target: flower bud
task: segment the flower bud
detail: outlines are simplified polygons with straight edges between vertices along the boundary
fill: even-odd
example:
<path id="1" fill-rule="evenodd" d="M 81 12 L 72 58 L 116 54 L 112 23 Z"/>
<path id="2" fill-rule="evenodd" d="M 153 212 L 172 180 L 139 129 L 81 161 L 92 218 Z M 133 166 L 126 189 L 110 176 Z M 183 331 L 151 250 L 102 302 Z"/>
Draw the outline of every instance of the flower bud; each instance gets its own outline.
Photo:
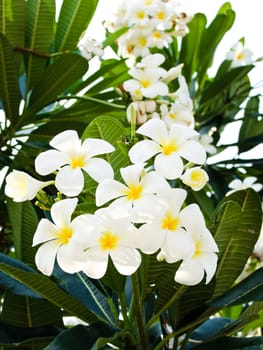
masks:
<path id="1" fill-rule="evenodd" d="M 207 174 L 205 170 L 204 170 L 199 167 L 194 167 L 186 170 L 185 172 L 181 177 L 182 180 L 184 184 L 191 187 L 194 191 L 198 191 L 202 189 L 205 186 L 209 179 Z"/>

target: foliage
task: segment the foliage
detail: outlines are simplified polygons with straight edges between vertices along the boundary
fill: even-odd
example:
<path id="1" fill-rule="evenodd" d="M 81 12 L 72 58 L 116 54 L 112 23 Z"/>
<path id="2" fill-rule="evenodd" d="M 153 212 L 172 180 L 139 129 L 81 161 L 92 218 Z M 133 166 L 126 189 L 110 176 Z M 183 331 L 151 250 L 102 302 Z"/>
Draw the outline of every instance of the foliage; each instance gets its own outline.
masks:
<path id="1" fill-rule="evenodd" d="M 169 69 L 183 63 L 182 74 L 186 79 L 194 106 L 195 129 L 202 135 L 213 130 L 213 144 L 219 154 L 233 146 L 237 147 L 236 157 L 230 159 L 209 157 L 205 167 L 210 179 L 205 188 L 197 192 L 188 188 L 187 204 L 197 203 L 203 212 L 207 226 L 213 235 L 219 248 L 217 272 L 209 284 L 201 283 L 194 286 L 185 286 L 174 282 L 174 274 L 181 262 L 166 264 L 157 260 L 154 254 L 142 254 L 142 264 L 132 276 L 119 275 L 111 262 L 104 277 L 97 281 L 80 272 L 70 275 L 56 266 L 51 278 L 38 273 L 34 258 L 37 249 L 30 247 L 39 219 L 49 215 L 48 209 L 44 214 L 32 200 L 17 204 L 5 196 L 3 180 L 0 193 L 0 238 L 1 242 L 0 277 L 2 310 L 0 326 L 0 348 L 43 349 L 110 349 L 114 346 L 119 349 L 166 349 L 262 349 L 263 337 L 253 333 L 253 337 L 248 337 L 263 318 L 262 268 L 254 269 L 244 280 L 239 277 L 250 259 L 259 234 L 262 218 L 260 195 L 250 188 L 225 196 L 229 182 L 235 178 L 254 176 L 263 183 L 262 159 L 244 158 L 241 153 L 249 151 L 262 142 L 263 123 L 260 108 L 260 96 L 254 95 L 248 74 L 254 68 L 254 64 L 232 68 L 228 60 L 224 60 L 213 77 L 209 75 L 216 50 L 225 34 L 233 26 L 235 14 L 229 3 L 225 3 L 209 25 L 204 14 L 198 13 L 188 22 L 189 32 L 181 40 L 175 37 L 168 47 L 159 50 L 165 57 L 165 68 Z M 137 142 L 133 128 L 127 121 L 126 112 L 131 100 L 122 85 L 129 77 L 128 68 L 123 58 L 101 58 L 98 69 L 93 72 L 89 61 L 80 54 L 78 42 L 93 16 L 98 0 L 64 0 L 57 21 L 55 1 L 37 0 L 0 0 L 0 101 L 1 113 L 0 166 L 5 176 L 15 169 L 22 170 L 43 181 L 35 171 L 34 160 L 39 153 L 48 149 L 49 140 L 65 129 L 75 129 L 84 141 L 88 137 L 109 141 L 117 151 L 104 156 L 114 169 L 117 181 L 121 179 L 119 169 L 130 165 L 128 150 Z M 96 183 L 86 178 L 86 185 L 77 208 L 78 213 L 93 212 L 96 208 L 94 196 Z M 220 144 L 220 136 L 225 128 L 241 124 L 236 144 Z M 126 32 L 125 28 L 115 33 L 108 33 L 104 45 L 116 49 L 116 38 Z M 63 316 L 75 316 L 86 323 L 69 328 L 63 325 Z M 58 194 L 52 187 L 46 194 L 51 202 Z M 178 87 L 173 80 L 169 86 Z"/>

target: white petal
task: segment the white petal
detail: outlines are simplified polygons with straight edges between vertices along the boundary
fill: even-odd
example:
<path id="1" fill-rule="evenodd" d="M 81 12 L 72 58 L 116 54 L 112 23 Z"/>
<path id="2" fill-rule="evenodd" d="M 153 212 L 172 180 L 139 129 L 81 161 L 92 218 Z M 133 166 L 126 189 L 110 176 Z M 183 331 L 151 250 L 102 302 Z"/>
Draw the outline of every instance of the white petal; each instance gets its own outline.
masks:
<path id="1" fill-rule="evenodd" d="M 143 193 L 154 194 L 152 193 L 161 194 L 165 191 L 166 191 L 170 190 L 170 186 L 168 182 L 159 174 L 155 171 L 153 171 L 148 173 L 142 178 L 142 179 L 141 183 L 143 187 Z"/>
<path id="2" fill-rule="evenodd" d="M 60 228 L 70 225 L 71 217 L 77 205 L 78 199 L 76 198 L 72 198 L 70 199 L 65 199 L 55 203 L 52 207 L 51 210 L 51 216 L 55 224 Z"/>
<path id="3" fill-rule="evenodd" d="M 97 186 L 96 193 L 96 206 L 100 206 L 109 201 L 124 195 L 124 193 L 127 188 L 126 186 L 119 182 L 115 180 L 104 180 Z"/>
<path id="4" fill-rule="evenodd" d="M 141 256 L 139 252 L 136 249 L 127 247 L 119 247 L 119 248 L 112 251 L 110 253 L 113 263 L 119 273 L 123 275 L 130 275 L 134 273 L 136 271 L 139 266 L 141 262 Z"/>
<path id="5" fill-rule="evenodd" d="M 136 132 L 143 135 L 148 137 L 156 141 L 160 144 L 168 141 L 168 133 L 167 128 L 165 124 L 162 120 L 154 118 L 149 120 L 140 127 L 139 128 Z"/>
<path id="6" fill-rule="evenodd" d="M 162 247 L 162 249 L 165 254 L 166 259 L 168 263 L 179 261 L 179 260 L 188 258 L 193 255 L 193 254 L 195 250 L 195 245 L 193 240 L 192 240 L 190 235 L 182 229 L 179 229 L 175 231 L 174 232 L 166 230 L 166 233 L 167 237 Z"/>
<path id="7" fill-rule="evenodd" d="M 87 258 L 85 266 L 82 271 L 88 276 L 95 279 L 99 279 L 103 277 L 107 269 L 108 261 L 108 253 L 100 250 L 101 249 L 97 248 L 92 249 L 92 248 L 87 251 Z"/>
<path id="8" fill-rule="evenodd" d="M 58 169 L 62 166 L 67 163 L 67 159 L 66 155 L 56 150 L 50 150 L 41 153 L 36 157 L 35 162 L 35 168 L 37 173 L 44 176 L 54 172 L 54 171 Z"/>
<path id="9" fill-rule="evenodd" d="M 174 279 L 177 282 L 184 285 L 195 285 L 201 282 L 204 276 L 204 270 L 202 266 L 197 262 L 195 262 L 191 260 L 187 261 L 183 261 L 182 263 L 176 272 Z"/>
<path id="10" fill-rule="evenodd" d="M 66 245 L 62 245 L 58 248 L 57 255 L 57 261 L 59 265 L 62 270 L 68 273 L 73 273 L 80 272 L 85 265 L 85 261 L 86 255 L 79 245 L 75 244 L 68 244 Z"/>
<path id="11" fill-rule="evenodd" d="M 58 134 L 50 141 L 50 145 L 55 148 L 63 152 L 68 152 L 77 149 L 79 149 L 81 145 L 81 142 L 78 136 L 78 133 L 74 130 L 67 130 Z"/>
<path id="12" fill-rule="evenodd" d="M 143 197 L 138 200 L 134 201 L 133 202 L 133 209 L 136 220 L 137 223 L 151 220 L 151 221 L 161 217 L 163 216 L 166 209 L 163 202 L 155 195 L 144 195 Z"/>
<path id="13" fill-rule="evenodd" d="M 206 158 L 206 153 L 205 149 L 200 143 L 193 140 L 188 140 L 182 145 L 180 145 L 178 152 L 182 157 L 190 162 L 197 164 L 202 164 L 205 162 Z"/>
<path id="14" fill-rule="evenodd" d="M 172 188 L 160 195 L 162 195 L 162 199 L 164 199 L 167 205 L 169 212 L 170 212 L 174 215 L 176 215 L 180 210 L 185 200 L 188 192 L 183 189 L 177 188 Z"/>
<path id="15" fill-rule="evenodd" d="M 113 179 L 114 175 L 114 174 L 113 170 L 111 166 L 106 160 L 98 158 L 93 158 L 88 160 L 86 165 L 83 168 L 89 175 L 92 178 L 97 182 L 100 182 L 106 179 Z"/>
<path id="16" fill-rule="evenodd" d="M 165 83 L 161 82 L 157 82 L 151 86 L 147 88 L 143 88 L 141 89 L 143 96 L 147 97 L 148 98 L 154 98 L 159 95 L 167 95 L 169 92 L 168 86 Z"/>
<path id="17" fill-rule="evenodd" d="M 44 274 L 49 276 L 52 274 L 54 266 L 56 256 L 58 248 L 59 248 L 59 244 L 57 240 L 53 240 L 46 243 L 45 242 L 42 246 L 41 245 L 37 251 L 35 258 L 35 262 L 38 269 Z"/>
<path id="18" fill-rule="evenodd" d="M 115 149 L 110 143 L 104 140 L 92 138 L 89 138 L 85 140 L 84 141 L 81 148 L 84 153 L 86 153 L 91 157 L 102 154 L 110 153 L 114 151 Z"/>
<path id="19" fill-rule="evenodd" d="M 143 163 L 139 163 L 137 164 L 128 166 L 124 168 L 121 168 L 120 171 L 122 177 L 126 184 L 129 186 L 132 184 L 138 184 L 140 180 L 141 175 L 144 168 L 144 164 Z"/>
<path id="20" fill-rule="evenodd" d="M 70 241 L 77 242 L 77 243 L 82 245 L 86 248 L 88 246 L 93 246 L 97 241 L 98 235 L 101 233 L 97 231 L 101 230 L 100 229 L 100 223 L 95 215 L 91 214 L 83 214 L 76 217 L 72 220 L 71 225 L 72 228 L 74 233 Z"/>
<path id="21" fill-rule="evenodd" d="M 214 253 L 204 253 L 198 258 L 194 259 L 194 261 L 196 261 L 200 263 L 203 267 L 206 273 L 206 284 L 208 284 L 210 282 L 214 275 L 217 267 L 217 262 L 218 258 L 216 254 Z"/>
<path id="22" fill-rule="evenodd" d="M 167 179 L 174 179 L 179 178 L 183 171 L 183 163 L 180 157 L 176 154 L 172 154 L 168 156 L 167 156 L 163 154 L 158 154 L 155 159 L 154 164 L 155 169 L 156 171 Z"/>
<path id="23" fill-rule="evenodd" d="M 162 245 L 165 238 L 165 236 L 163 230 L 158 230 L 155 224 L 143 224 L 138 230 L 138 248 L 143 252 L 146 254 L 150 254 L 154 253 L 159 249 L 160 249 Z"/>
<path id="24" fill-rule="evenodd" d="M 205 223 L 205 221 L 202 213 L 198 205 L 196 204 L 191 204 L 187 206 L 180 212 L 180 218 L 184 227 L 186 227 L 187 231 L 191 232 L 195 232 L 197 229 L 197 231 L 201 229 L 202 230 L 206 228 Z"/>
<path id="25" fill-rule="evenodd" d="M 84 177 L 80 168 L 73 169 L 69 166 L 64 166 L 66 167 L 61 168 L 58 173 L 55 180 L 55 185 L 58 190 L 64 194 L 71 197 L 76 196 L 83 190 L 84 184 Z"/>
<path id="26" fill-rule="evenodd" d="M 161 151 L 159 144 L 151 140 L 142 140 L 137 143 L 131 147 L 128 154 L 130 159 L 133 163 L 142 163 L 153 157 L 153 156 Z"/>
<path id="27" fill-rule="evenodd" d="M 56 238 L 55 234 L 56 232 L 56 226 L 51 222 L 47 219 L 43 218 L 44 219 L 41 219 L 38 225 L 35 233 L 33 239 L 33 243 L 32 245 L 34 246 L 47 241 L 52 240 Z"/>

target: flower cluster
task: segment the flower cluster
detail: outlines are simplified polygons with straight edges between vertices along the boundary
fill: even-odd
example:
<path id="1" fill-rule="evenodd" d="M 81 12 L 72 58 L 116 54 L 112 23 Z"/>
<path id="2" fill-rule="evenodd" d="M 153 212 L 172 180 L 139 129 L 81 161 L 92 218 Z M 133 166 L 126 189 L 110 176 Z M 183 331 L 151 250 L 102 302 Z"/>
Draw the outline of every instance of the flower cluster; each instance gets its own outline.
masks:
<path id="1" fill-rule="evenodd" d="M 177 1 L 171 0 L 133 0 L 132 2 L 126 1 L 122 1 L 117 8 L 113 19 L 107 22 L 106 25 L 107 29 L 114 32 L 119 29 L 127 27 L 128 29 L 118 40 L 119 55 L 123 57 L 133 57 L 146 56 L 150 54 L 150 48 L 156 48 L 161 49 L 168 46 L 168 44 L 172 42 L 174 36 L 184 36 L 188 31 L 187 24 L 191 18 L 186 13 L 181 11 L 180 7 Z"/>
<path id="2" fill-rule="evenodd" d="M 18 201 L 30 199 L 45 186 L 52 184 L 63 194 L 63 198 L 51 205 L 50 219 L 42 218 L 36 230 L 33 240 L 33 245 L 40 245 L 36 255 L 36 264 L 41 272 L 51 276 L 54 266 L 55 260 L 64 271 L 71 273 L 82 271 L 90 277 L 99 279 L 106 273 L 109 257 L 119 273 L 125 275 L 132 275 L 141 264 L 141 252 L 147 254 L 157 253 L 157 259 L 172 263 L 181 261 L 181 265 L 175 273 L 175 281 L 188 285 L 198 284 L 206 275 L 206 284 L 210 281 L 216 271 L 218 248 L 211 234 L 206 227 L 202 213 L 197 204 L 184 205 L 188 192 L 182 188 L 173 188 L 168 180 L 182 178 L 182 181 L 197 190 L 202 187 L 207 180 L 199 166 L 187 169 L 183 174 L 184 159 L 201 166 L 205 160 L 205 152 L 201 145 L 194 139 L 196 132 L 192 129 L 185 126 L 172 126 L 169 130 L 161 119 L 153 119 L 148 121 L 136 131 L 149 139 L 140 141 L 130 148 L 129 155 L 132 164 L 119 170 L 123 181 L 115 181 L 112 167 L 107 161 L 96 156 L 114 151 L 114 147 L 104 140 L 88 138 L 81 142 L 75 130 L 67 130 L 56 135 L 50 142 L 52 149 L 43 152 L 38 155 L 35 162 L 36 171 L 43 176 L 56 172 L 55 181 L 41 182 L 24 173 L 14 171 L 8 175 L 5 193 Z M 85 187 L 83 171 L 98 182 L 95 195 L 97 209 L 92 213 L 84 213 L 76 216 L 75 212 L 78 202 L 78 196 Z"/>

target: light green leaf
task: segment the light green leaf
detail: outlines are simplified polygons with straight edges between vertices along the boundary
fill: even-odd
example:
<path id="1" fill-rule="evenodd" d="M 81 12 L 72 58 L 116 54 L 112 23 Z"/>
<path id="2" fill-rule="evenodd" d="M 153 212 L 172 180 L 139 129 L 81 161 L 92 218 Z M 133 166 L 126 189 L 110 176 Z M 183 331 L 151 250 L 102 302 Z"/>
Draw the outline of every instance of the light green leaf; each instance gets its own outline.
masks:
<path id="1" fill-rule="evenodd" d="M 236 192 L 225 198 L 219 208 L 215 221 L 215 225 L 212 229 L 215 233 L 215 238 L 219 248 L 219 260 L 216 275 L 216 285 L 213 297 L 218 297 L 228 290 L 242 271 L 250 255 L 257 240 L 260 230 L 262 217 L 261 202 L 256 192 L 250 189 Z"/>
<path id="2" fill-rule="evenodd" d="M 12 235 L 14 240 L 15 252 L 17 258 L 28 264 L 33 265 L 36 248 L 33 248 L 32 245 L 33 236 L 39 221 L 33 205 L 28 201 L 21 203 L 16 203 L 9 199 L 8 198 L 7 203 L 8 212 L 12 228 Z"/>
<path id="3" fill-rule="evenodd" d="M 18 75 L 16 63 L 14 53 L 13 55 L 12 49 L 8 41 L 4 35 L 0 33 L 0 88 L 0 102 L 1 100 L 7 118 L 12 122 L 16 121 L 19 115 L 19 107 L 21 99 L 21 96 L 18 83 Z"/>
<path id="4" fill-rule="evenodd" d="M 63 325 L 62 318 L 62 313 L 60 309 L 49 303 L 47 301 L 38 299 L 15 295 L 9 292 L 5 292 L 1 315 L 1 321 L 17 327 L 22 327 L 27 328 L 38 327 L 46 325 L 52 325 L 61 326 Z"/>
<path id="5" fill-rule="evenodd" d="M 62 309 L 69 314 L 77 317 L 89 323 L 92 323 L 100 320 L 100 318 L 89 310 L 81 303 L 58 287 L 47 277 L 41 274 L 24 271 L 20 269 L 12 267 L 4 263 L 0 263 L 0 270 L 16 280 L 22 283 L 36 292 L 53 304 Z"/>
<path id="6" fill-rule="evenodd" d="M 34 86 L 39 79 L 41 74 L 43 73 L 47 64 L 49 57 L 51 41 L 54 34 L 55 14 L 55 0 L 29 0 L 25 2 L 26 6 L 26 40 L 25 44 L 26 48 L 31 50 L 33 53 L 28 55 L 26 62 L 26 66 L 27 92 Z"/>
<path id="7" fill-rule="evenodd" d="M 97 4 L 99 0 L 64 0 L 62 6 L 59 16 L 56 33 L 55 40 L 55 52 L 59 52 L 67 50 L 75 50 L 81 35 L 87 27 L 96 9 Z"/>
<path id="8" fill-rule="evenodd" d="M 65 93 L 69 86 L 74 83 L 84 75 L 88 68 L 88 63 L 85 59 L 80 56 L 76 54 L 65 54 L 56 59 L 53 64 L 49 66 L 47 70 L 44 73 L 39 79 L 38 83 L 33 90 L 30 99 L 29 103 L 28 110 L 25 111 L 26 115 L 32 117 L 31 114 L 39 110 L 57 100 L 58 96 L 61 94 Z"/>

